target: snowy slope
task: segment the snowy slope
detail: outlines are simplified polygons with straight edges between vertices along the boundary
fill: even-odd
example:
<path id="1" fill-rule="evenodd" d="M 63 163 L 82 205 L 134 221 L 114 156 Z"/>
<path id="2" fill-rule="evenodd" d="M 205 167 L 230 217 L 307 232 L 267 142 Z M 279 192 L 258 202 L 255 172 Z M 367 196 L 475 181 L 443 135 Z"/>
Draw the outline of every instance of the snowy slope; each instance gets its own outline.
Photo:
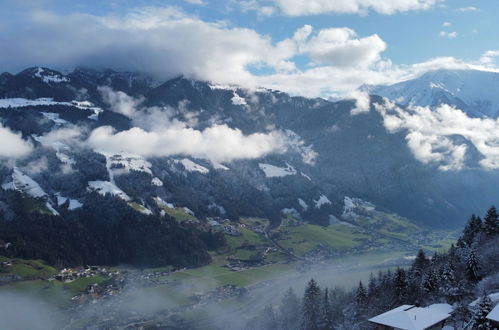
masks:
<path id="1" fill-rule="evenodd" d="M 144 172 L 148 174 L 152 175 L 151 166 L 152 166 L 150 162 L 146 161 L 143 157 L 135 155 L 127 154 L 116 154 L 112 155 L 108 154 L 103 154 L 106 158 L 109 166 L 114 172 L 114 169 L 123 169 L 127 172 L 134 171 Z"/>
<path id="2" fill-rule="evenodd" d="M 126 201 L 130 201 L 130 197 L 123 191 L 114 184 L 110 182 L 106 181 L 92 181 L 88 182 L 88 190 L 91 191 L 95 191 L 102 195 L 110 194 L 114 196 L 118 197 Z"/>
<path id="3" fill-rule="evenodd" d="M 37 106 L 48 106 L 59 105 L 77 108 L 79 109 L 91 111 L 92 113 L 88 118 L 93 120 L 97 120 L 100 113 L 104 110 L 98 107 L 97 107 L 92 103 L 88 101 L 78 101 L 74 100 L 70 102 L 59 102 L 55 101 L 51 98 L 39 98 L 35 99 L 17 98 L 7 98 L 1 99 L 0 97 L 0 109 L 11 108 L 23 108 Z M 46 116 L 49 113 L 42 113 Z M 53 118 L 49 118 L 49 119 L 53 120 Z"/>
<path id="4" fill-rule="evenodd" d="M 179 160 L 174 160 L 175 165 L 176 164 L 182 164 L 186 171 L 191 172 L 197 172 L 202 174 L 206 174 L 209 173 L 209 169 L 206 168 L 186 158 Z"/>
<path id="5" fill-rule="evenodd" d="M 297 173 L 295 169 L 290 165 L 286 163 L 287 167 L 280 167 L 268 164 L 263 163 L 259 163 L 259 168 L 264 172 L 266 177 L 269 178 L 278 177 L 282 177 L 290 175 L 296 175 Z"/>
<path id="6" fill-rule="evenodd" d="M 26 194 L 34 198 L 42 198 L 47 196 L 46 192 L 41 188 L 39 184 L 30 177 L 26 175 L 16 168 L 14 168 L 12 175 L 12 181 L 2 185 L 3 190 L 16 190 Z"/>
<path id="7" fill-rule="evenodd" d="M 481 117 L 485 116 L 490 117 L 497 118 L 499 114 L 499 73 L 474 70 L 440 70 L 427 73 L 418 78 L 402 82 L 388 86 L 378 86 L 367 88 L 370 93 L 386 97 L 396 101 L 402 105 L 406 105 L 411 103 L 420 106 L 434 106 L 445 103 L 456 106 L 473 116 Z"/>

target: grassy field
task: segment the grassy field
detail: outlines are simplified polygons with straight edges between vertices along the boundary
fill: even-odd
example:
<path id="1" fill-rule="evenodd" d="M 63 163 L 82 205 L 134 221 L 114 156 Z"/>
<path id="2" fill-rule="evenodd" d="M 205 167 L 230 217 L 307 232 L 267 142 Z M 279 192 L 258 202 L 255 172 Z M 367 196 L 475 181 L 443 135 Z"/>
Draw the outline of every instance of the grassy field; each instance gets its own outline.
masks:
<path id="1" fill-rule="evenodd" d="M 42 260 L 33 260 L 11 259 L 3 257 L 0 257 L 0 261 L 5 262 L 10 262 L 12 265 L 3 269 L 2 273 L 7 274 L 11 273 L 19 276 L 25 280 L 42 279 L 46 279 L 58 273 L 58 271 L 54 268 L 45 264 Z"/>
<path id="2" fill-rule="evenodd" d="M 368 237 L 366 235 L 361 233 L 356 229 L 352 227 L 341 225 L 332 225 L 327 227 L 305 224 L 306 225 L 294 226 L 281 226 L 278 231 L 281 235 L 277 242 L 286 249 L 291 249 L 297 256 L 302 256 L 309 251 L 313 250 L 317 245 L 321 244 L 337 250 L 346 250 L 358 247 L 362 245 L 362 240 Z"/>
<path id="3" fill-rule="evenodd" d="M 163 210 L 169 215 L 174 218 L 179 222 L 183 222 L 188 220 L 197 221 L 198 221 L 197 218 L 188 213 L 182 208 L 174 208 L 174 209 L 167 207 L 162 207 Z"/>
<path id="4" fill-rule="evenodd" d="M 90 276 L 92 277 L 79 278 L 71 282 L 65 283 L 63 285 L 64 288 L 68 290 L 73 294 L 77 294 L 85 292 L 88 287 L 93 284 L 100 284 L 106 281 L 108 278 L 101 276 Z"/>

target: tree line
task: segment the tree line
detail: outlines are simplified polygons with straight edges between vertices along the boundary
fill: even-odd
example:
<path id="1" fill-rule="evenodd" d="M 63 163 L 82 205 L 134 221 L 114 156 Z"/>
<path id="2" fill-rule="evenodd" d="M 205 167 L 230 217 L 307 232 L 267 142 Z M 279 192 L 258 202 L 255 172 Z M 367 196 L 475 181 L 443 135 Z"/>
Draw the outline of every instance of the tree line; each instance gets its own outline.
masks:
<path id="1" fill-rule="evenodd" d="M 495 207 L 491 207 L 482 219 L 476 215 L 471 216 L 456 244 L 451 246 L 446 252 L 440 253 L 435 252 L 430 258 L 422 249 L 418 252 L 410 267 L 384 271 L 371 275 L 366 284 L 361 281 L 355 289 L 349 291 L 341 288 L 328 288 L 322 289 L 313 278 L 308 282 L 301 299 L 290 288 L 285 294 L 280 304 L 276 306 L 269 305 L 264 308 L 259 315 L 248 322 L 247 329 L 329 330 L 334 329 L 372 329 L 373 325 L 368 323 L 368 319 L 404 304 L 424 307 L 436 303 L 447 303 L 453 306 L 454 312 L 449 322 L 459 328 L 469 324 L 475 329 L 493 329 L 485 317 L 494 306 L 488 295 L 493 292 L 499 292 L 499 216 Z M 480 298 L 473 308 L 468 305 L 479 296 Z"/>

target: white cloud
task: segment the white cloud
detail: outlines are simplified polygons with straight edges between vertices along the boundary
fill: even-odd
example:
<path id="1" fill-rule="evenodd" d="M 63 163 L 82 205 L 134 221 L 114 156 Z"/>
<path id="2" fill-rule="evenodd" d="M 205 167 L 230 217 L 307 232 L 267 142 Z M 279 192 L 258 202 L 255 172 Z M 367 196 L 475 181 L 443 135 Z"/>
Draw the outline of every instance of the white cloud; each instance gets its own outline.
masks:
<path id="1" fill-rule="evenodd" d="M 458 33 L 454 31 L 455 32 L 452 32 L 440 31 L 439 36 L 442 37 L 446 37 L 450 39 L 453 39 L 457 37 L 458 35 Z"/>
<path id="2" fill-rule="evenodd" d="M 358 66 L 366 67 L 380 59 L 380 55 L 386 48 L 386 44 L 378 35 L 374 35 L 364 38 L 358 39 L 355 31 L 348 28 L 331 28 L 318 31 L 317 35 L 313 37 L 305 44 L 301 48 L 301 52 L 308 54 L 315 63 L 341 67 Z"/>
<path id="3" fill-rule="evenodd" d="M 489 50 L 482 55 L 480 59 L 480 62 L 485 65 L 489 65 L 494 63 L 496 57 L 499 57 L 499 50 Z"/>
<path id="4" fill-rule="evenodd" d="M 0 124 L 0 158 L 10 158 L 10 159 L 23 157 L 30 153 L 33 149 L 32 144 L 22 138 L 21 134 L 17 134 L 13 132 L 8 128 L 5 127 Z"/>
<path id="5" fill-rule="evenodd" d="M 453 24 L 449 22 L 445 22 L 441 25 L 444 27 L 451 27 L 452 25 Z"/>
<path id="6" fill-rule="evenodd" d="M 461 12 L 465 12 L 476 11 L 478 10 L 478 8 L 473 6 L 470 6 L 466 7 L 458 8 L 457 10 Z"/>
<path id="7" fill-rule="evenodd" d="M 57 147 L 57 143 L 63 143 L 67 144 L 74 145 L 78 144 L 83 135 L 82 129 L 73 125 L 72 127 L 69 127 L 53 130 L 42 136 L 38 138 L 40 142 L 43 146 L 51 148 Z"/>
<path id="8" fill-rule="evenodd" d="M 370 97 L 368 93 L 366 92 L 357 91 L 353 91 L 345 96 L 347 98 L 351 98 L 355 100 L 355 106 L 356 107 L 351 110 L 351 114 L 354 115 L 369 112 L 370 108 Z"/>
<path id="9" fill-rule="evenodd" d="M 418 107 L 410 106 L 406 109 L 400 108 L 386 99 L 384 104 L 376 104 L 375 108 L 383 115 L 385 128 L 390 132 L 396 132 L 402 130 L 407 130 L 406 139 L 409 147 L 417 159 L 424 163 L 433 163 L 438 165 L 441 170 L 461 170 L 465 165 L 468 148 L 466 144 L 454 138 L 459 135 L 475 147 L 484 158 L 481 162 L 482 167 L 493 169 L 499 168 L 499 120 L 475 118 L 470 118 L 462 111 L 447 105 L 443 105 L 433 109 L 429 107 Z"/>
<path id="10" fill-rule="evenodd" d="M 350 0 L 268 0 L 264 2 L 272 2 L 284 14 L 290 16 L 295 16 L 314 15 L 330 13 L 342 13 L 365 14 L 370 10 L 383 14 L 391 15 L 396 13 L 417 10 L 426 10 L 431 8 L 440 1 L 436 0 Z"/>
<path id="11" fill-rule="evenodd" d="M 276 132 L 245 135 L 239 130 L 230 128 L 225 125 L 215 125 L 200 131 L 180 125 L 174 125 L 162 130 L 152 131 L 146 131 L 141 128 L 135 127 L 126 131 L 116 132 L 109 126 L 97 128 L 89 135 L 88 144 L 96 150 L 111 153 L 129 153 L 149 157 L 154 157 L 180 155 L 188 155 L 193 157 L 206 159 L 216 162 L 228 162 L 239 159 L 248 159 L 259 158 L 268 154 L 285 151 L 285 138 L 280 134 Z"/>
<path id="12" fill-rule="evenodd" d="M 491 64 L 478 63 L 473 65 L 450 57 L 433 59 L 429 61 L 412 65 L 395 65 L 382 56 L 387 44 L 377 35 L 358 36 L 352 29 L 341 27 L 314 31 L 313 26 L 305 25 L 288 38 L 276 41 L 251 29 L 235 28 L 222 22 L 210 23 L 184 13 L 174 8 L 141 8 L 133 10 L 124 15 L 112 15 L 100 16 L 84 14 L 62 15 L 46 12 L 35 12 L 28 20 L 31 30 L 0 28 L 0 39 L 10 46 L 0 53 L 0 67 L 15 67 L 21 69 L 32 64 L 64 69 L 79 65 L 94 67 L 108 67 L 118 70 L 133 70 L 149 72 L 165 79 L 181 74 L 191 78 L 211 81 L 222 84 L 237 84 L 248 88 L 261 87 L 273 88 L 296 95 L 330 98 L 344 95 L 364 84 L 388 84 L 415 77 L 429 70 L 448 68 L 456 69 L 473 68 L 493 70 Z M 254 68 L 262 68 L 269 73 L 256 75 L 252 73 Z M 247 0 L 248 7 L 259 5 L 255 0 Z M 295 59 L 298 55 L 307 62 L 298 64 Z M 445 37 L 454 37 L 451 31 Z M 372 2 L 364 1 L 364 7 Z M 72 45 L 67 48 L 60 45 Z"/>
<path id="13" fill-rule="evenodd" d="M 203 0 L 183 0 L 186 2 L 192 4 L 198 5 L 202 5 L 202 6 L 206 5 L 206 2 Z"/>
<path id="14" fill-rule="evenodd" d="M 193 157 L 206 159 L 215 163 L 228 162 L 235 160 L 260 158 L 270 153 L 282 153 L 286 151 L 289 144 L 286 137 L 283 133 L 275 131 L 245 135 L 238 129 L 231 128 L 226 125 L 216 125 L 200 130 L 191 127 L 185 122 L 172 118 L 179 114 L 185 115 L 189 113 L 185 104 L 181 103 L 179 109 L 152 107 L 154 108 L 140 108 L 141 101 L 129 96 L 122 92 L 116 92 L 108 88 L 100 88 L 103 98 L 110 106 L 112 110 L 128 116 L 137 127 L 125 131 L 117 132 L 108 126 L 98 128 L 92 131 L 86 142 L 92 148 L 100 152 L 113 153 L 128 153 L 148 157 L 155 157 L 179 155 L 188 155 Z"/>

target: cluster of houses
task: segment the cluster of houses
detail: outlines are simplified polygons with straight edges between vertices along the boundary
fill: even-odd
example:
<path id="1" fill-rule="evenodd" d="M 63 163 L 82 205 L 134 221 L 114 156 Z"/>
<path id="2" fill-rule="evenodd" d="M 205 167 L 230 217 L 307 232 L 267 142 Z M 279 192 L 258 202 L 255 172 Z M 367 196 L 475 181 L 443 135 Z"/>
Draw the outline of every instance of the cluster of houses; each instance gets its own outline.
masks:
<path id="1" fill-rule="evenodd" d="M 120 272 L 115 272 L 107 271 L 106 268 L 101 268 L 97 266 L 88 266 L 84 268 L 83 267 L 77 268 L 66 268 L 62 269 L 59 273 L 55 275 L 53 279 L 63 282 L 70 282 L 80 278 L 90 277 L 100 275 L 110 277 L 119 273 Z"/>
<path id="2" fill-rule="evenodd" d="M 453 311 L 453 307 L 447 304 L 435 304 L 427 307 L 417 307 L 413 305 L 403 305 L 369 319 L 369 322 L 373 324 L 376 330 L 452 330 L 456 328 L 446 325 L 446 321 L 452 316 Z M 488 295 L 496 306 L 492 310 L 487 316 L 493 329 L 499 329 L 499 293 Z M 473 330 L 473 322 L 459 328 L 462 330 Z M 471 311 L 478 302 L 478 299 L 469 305 Z"/>

